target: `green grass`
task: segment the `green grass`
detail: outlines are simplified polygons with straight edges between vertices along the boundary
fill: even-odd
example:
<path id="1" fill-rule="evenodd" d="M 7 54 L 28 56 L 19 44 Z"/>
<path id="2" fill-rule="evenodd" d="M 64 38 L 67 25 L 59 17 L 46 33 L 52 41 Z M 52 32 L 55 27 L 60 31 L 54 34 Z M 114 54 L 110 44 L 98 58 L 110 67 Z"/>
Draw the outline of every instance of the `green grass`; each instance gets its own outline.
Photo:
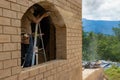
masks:
<path id="1" fill-rule="evenodd" d="M 109 80 L 120 80 L 120 68 L 116 67 L 117 66 L 112 66 L 112 67 L 106 70 L 105 69 L 105 74 L 108 76 Z"/>

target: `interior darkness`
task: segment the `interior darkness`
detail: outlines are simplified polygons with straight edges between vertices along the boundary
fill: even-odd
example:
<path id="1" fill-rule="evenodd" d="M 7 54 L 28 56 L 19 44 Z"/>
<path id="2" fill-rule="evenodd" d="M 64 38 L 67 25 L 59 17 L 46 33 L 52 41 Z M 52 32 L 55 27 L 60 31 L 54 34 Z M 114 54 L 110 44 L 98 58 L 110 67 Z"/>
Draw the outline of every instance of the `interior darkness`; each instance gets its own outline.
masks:
<path id="1" fill-rule="evenodd" d="M 41 27 L 41 31 L 44 35 L 43 36 L 44 47 L 46 54 L 47 58 L 47 62 L 48 61 L 56 59 L 56 43 L 55 32 L 55 28 L 53 24 L 52 25 L 52 21 L 50 17 L 47 17 L 43 19 L 42 20 L 40 23 Z M 44 54 L 43 56 L 42 52 L 38 52 L 39 54 L 38 55 L 39 61 L 37 62 L 41 63 L 44 62 Z M 39 49 L 42 48 L 41 41 L 39 37 L 38 36 L 37 45 Z M 33 33 L 35 32 L 35 23 L 31 23 L 32 34 Z M 39 34 L 39 30 L 38 28 L 38 32 Z"/>

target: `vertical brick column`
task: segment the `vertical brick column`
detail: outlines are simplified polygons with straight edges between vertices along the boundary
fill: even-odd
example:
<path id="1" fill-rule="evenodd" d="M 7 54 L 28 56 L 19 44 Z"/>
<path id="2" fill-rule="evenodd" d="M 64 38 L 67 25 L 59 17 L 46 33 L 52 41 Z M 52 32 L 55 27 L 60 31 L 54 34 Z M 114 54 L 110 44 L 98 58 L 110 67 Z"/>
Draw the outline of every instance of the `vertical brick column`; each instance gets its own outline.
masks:
<path id="1" fill-rule="evenodd" d="M 82 44 L 82 40 L 81 17 L 81 0 L 0 0 L 0 80 L 82 80 L 81 60 L 82 60 L 81 56 L 82 52 L 81 48 Z M 49 62 L 26 69 L 22 69 L 20 65 L 21 63 L 21 51 L 20 53 L 21 43 L 20 45 L 21 39 L 20 35 L 21 33 L 21 19 L 26 10 L 35 3 L 40 2 L 43 1 L 48 1 L 55 5 L 50 7 L 54 7 L 59 11 L 59 15 L 61 15 L 62 19 L 59 20 L 62 20 L 59 26 L 58 26 L 56 34 L 57 38 L 57 44 L 58 42 L 57 48 L 60 48 L 58 49 L 57 50 L 57 57 L 62 60 L 57 60 Z M 64 28 L 60 28 L 61 25 L 64 21 Z M 58 21 L 59 18 L 56 18 L 56 21 Z"/>
<path id="2" fill-rule="evenodd" d="M 22 16 L 21 10 L 21 6 L 23 6 L 19 4 L 17 0 L 1 0 L 0 3 L 0 80 L 16 80 L 18 79 L 18 75 L 21 71 L 20 62 L 20 58 L 21 54 L 20 52 L 20 48 L 21 36 L 20 38 L 21 30 L 21 24 L 20 20 Z"/>

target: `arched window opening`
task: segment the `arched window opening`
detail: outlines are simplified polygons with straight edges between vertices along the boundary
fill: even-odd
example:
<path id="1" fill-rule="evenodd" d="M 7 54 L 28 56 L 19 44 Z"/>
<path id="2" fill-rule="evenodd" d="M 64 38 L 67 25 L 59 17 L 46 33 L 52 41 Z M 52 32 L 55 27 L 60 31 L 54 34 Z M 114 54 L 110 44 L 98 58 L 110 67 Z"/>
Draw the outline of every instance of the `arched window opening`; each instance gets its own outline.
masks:
<path id="1" fill-rule="evenodd" d="M 63 18 L 62 17 L 59 12 L 52 3 L 51 3 L 44 1 L 43 2 L 37 3 L 30 7 L 24 14 L 21 20 L 21 28 L 22 36 L 21 40 L 27 33 L 29 37 L 26 39 L 25 40 L 26 43 L 28 40 L 28 44 L 27 45 L 22 42 L 21 45 L 21 66 L 24 67 L 30 67 L 34 65 L 35 65 L 49 61 L 59 59 L 66 59 L 66 29 Z M 39 24 L 38 30 L 36 31 L 36 19 L 40 18 L 39 17 L 41 18 L 39 22 L 37 24 Z M 34 45 L 35 39 L 36 40 L 37 49 L 33 47 Z M 26 59 L 29 63 L 29 65 L 25 66 L 26 64 L 25 65 Z M 42 46 L 41 37 L 42 36 L 44 47 Z M 34 53 L 32 52 L 37 51 L 35 57 L 33 58 Z M 44 51 L 42 49 L 46 50 L 45 51 L 45 55 L 44 56 Z M 37 36 L 36 36 L 35 35 L 35 31 L 36 33 L 37 31 Z M 30 47 L 31 47 L 29 50 L 26 49 Z M 50 13 L 46 15 L 45 13 Z M 37 37 L 37 40 L 35 38 L 35 37 Z M 31 38 L 32 40 L 32 41 L 30 40 Z"/>
<path id="2" fill-rule="evenodd" d="M 22 29 L 23 27 L 22 32 L 23 32 L 22 37 L 26 37 L 27 34 L 28 36 L 28 37 L 25 42 L 26 43 L 22 43 L 21 48 L 21 65 L 24 67 L 28 67 L 32 66 L 32 62 L 34 62 L 34 65 L 38 63 L 42 63 L 48 61 L 56 59 L 56 47 L 55 28 L 53 24 L 52 25 L 52 20 L 50 16 L 48 15 L 47 17 L 43 17 L 39 23 L 37 23 L 41 25 L 38 27 L 37 34 L 37 39 L 38 40 L 34 41 L 35 39 L 36 23 L 31 19 L 37 18 L 39 15 L 41 18 L 43 14 L 47 12 L 46 10 L 39 5 L 38 4 L 34 4 L 33 6 L 29 8 L 23 16 L 22 19 Z M 35 50 L 34 46 L 35 43 L 34 42 L 38 43 L 36 44 L 37 48 L 36 47 L 37 52 L 36 52 L 37 54 L 34 59 L 33 56 L 34 54 L 34 48 Z M 31 8 L 33 8 L 33 12 L 34 13 L 29 13 L 32 12 L 31 10 L 30 12 Z M 41 38 L 43 41 L 43 43 L 44 47 L 43 48 Z M 43 53 L 43 50 L 45 50 L 45 53 Z M 41 30 L 41 34 L 40 32 L 39 30 Z M 30 46 L 32 46 L 32 48 L 30 48 Z M 27 64 L 29 63 L 29 65 L 25 65 Z M 31 20 L 29 20 L 30 17 Z M 32 41 L 29 40 L 32 39 Z M 32 45 L 30 44 L 34 44 Z M 32 51 L 31 49 L 32 49 L 33 49 Z M 41 37 L 42 35 L 42 38 Z"/>
<path id="3" fill-rule="evenodd" d="M 42 20 L 40 23 L 41 33 L 44 35 L 42 37 L 44 45 L 45 52 L 47 60 L 48 61 L 56 59 L 56 43 L 55 32 L 55 28 L 53 24 L 52 25 L 52 21 L 50 17 L 47 17 L 43 19 Z M 42 47 L 41 41 L 39 36 L 37 40 L 37 45 L 39 50 L 38 51 L 38 63 L 42 63 L 45 62 L 45 58 L 44 54 L 43 54 L 41 49 Z M 35 33 L 35 28 L 36 24 L 35 23 L 31 23 L 32 33 Z M 38 34 L 40 34 L 39 27 L 38 29 Z"/>

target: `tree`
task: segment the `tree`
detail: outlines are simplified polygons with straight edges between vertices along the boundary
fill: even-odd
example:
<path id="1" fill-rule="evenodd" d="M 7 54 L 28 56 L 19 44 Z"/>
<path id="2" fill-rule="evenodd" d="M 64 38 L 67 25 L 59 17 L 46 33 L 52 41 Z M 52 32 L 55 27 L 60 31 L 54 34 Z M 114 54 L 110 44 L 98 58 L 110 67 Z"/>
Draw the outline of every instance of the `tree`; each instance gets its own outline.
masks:
<path id="1" fill-rule="evenodd" d="M 94 61 L 98 59 L 97 50 L 97 43 L 96 34 L 92 32 L 84 32 L 83 30 L 83 51 L 82 49 L 83 55 L 83 60 L 88 60 L 86 61 L 90 60 L 88 61 Z"/>
<path id="2" fill-rule="evenodd" d="M 115 35 L 118 39 L 120 42 L 120 24 L 118 24 L 118 27 L 115 27 L 112 29 Z"/>
<path id="3" fill-rule="evenodd" d="M 119 62 L 118 61 L 120 62 L 120 25 L 117 26 L 119 27 L 114 27 L 113 29 L 114 35 L 107 35 L 100 33 L 88 32 L 84 32 L 83 30 L 83 36 L 82 34 L 83 39 L 82 37 L 83 43 L 82 43 L 83 45 L 82 51 L 83 53 L 83 60 L 91 61 L 100 59 L 107 60 L 115 61 Z"/>

